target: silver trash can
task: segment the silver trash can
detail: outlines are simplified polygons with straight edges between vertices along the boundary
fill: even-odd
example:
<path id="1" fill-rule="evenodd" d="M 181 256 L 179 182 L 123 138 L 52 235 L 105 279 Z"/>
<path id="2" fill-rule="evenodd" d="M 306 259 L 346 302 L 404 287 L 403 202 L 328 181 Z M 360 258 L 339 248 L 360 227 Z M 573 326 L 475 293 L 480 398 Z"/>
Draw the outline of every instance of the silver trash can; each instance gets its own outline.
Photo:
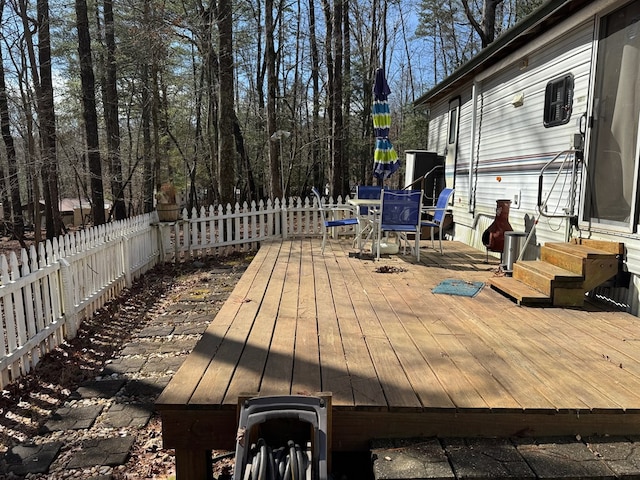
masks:
<path id="1" fill-rule="evenodd" d="M 517 260 L 521 252 L 525 245 L 527 234 L 526 232 L 510 231 L 504 233 L 504 235 L 503 265 L 502 266 L 504 271 L 509 274 L 513 272 L 513 265 Z"/>

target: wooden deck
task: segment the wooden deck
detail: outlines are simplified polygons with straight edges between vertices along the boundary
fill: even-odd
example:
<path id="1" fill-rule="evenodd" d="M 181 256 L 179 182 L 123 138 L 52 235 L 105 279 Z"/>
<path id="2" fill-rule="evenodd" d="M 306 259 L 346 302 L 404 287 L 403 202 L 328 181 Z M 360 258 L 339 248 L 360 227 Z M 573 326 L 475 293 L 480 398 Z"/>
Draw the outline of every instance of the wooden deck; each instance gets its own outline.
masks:
<path id="1" fill-rule="evenodd" d="M 580 310 L 520 307 L 487 286 L 474 298 L 434 294 L 430 290 L 446 278 L 483 282 L 497 273 L 497 259 L 485 264 L 485 254 L 456 242 L 446 242 L 444 256 L 430 248 L 423 248 L 419 265 L 412 256 L 392 256 L 376 262 L 351 256 L 350 243 L 330 241 L 323 257 L 320 253 L 320 240 L 300 239 L 263 245 L 224 306 L 155 404 L 162 416 L 165 447 L 176 449 L 178 466 L 210 449 L 235 448 L 238 397 L 248 392 L 262 395 L 332 393 L 332 450 L 365 449 L 372 438 L 426 436 L 640 434 L 640 319 L 628 314 L 587 307 Z M 378 267 L 391 267 L 389 273 L 377 273 Z"/>

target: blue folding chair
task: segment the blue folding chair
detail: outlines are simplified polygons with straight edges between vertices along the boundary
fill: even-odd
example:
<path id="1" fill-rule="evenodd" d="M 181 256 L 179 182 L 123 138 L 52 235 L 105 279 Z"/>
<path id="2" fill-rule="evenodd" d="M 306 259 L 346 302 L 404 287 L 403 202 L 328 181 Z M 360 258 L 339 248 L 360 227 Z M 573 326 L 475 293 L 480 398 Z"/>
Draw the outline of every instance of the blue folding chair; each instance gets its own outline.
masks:
<path id="1" fill-rule="evenodd" d="M 412 232 L 415 236 L 415 245 L 414 250 L 417 262 L 420 258 L 420 219 L 423 193 L 422 190 L 391 190 L 383 189 L 381 196 L 381 211 L 378 225 L 378 229 L 376 251 L 376 257 L 379 261 L 380 255 L 380 245 L 383 232 L 395 232 L 399 234 L 404 234 L 405 241 L 407 241 L 406 234 Z"/>
<path id="2" fill-rule="evenodd" d="M 438 197 L 437 204 L 433 207 L 425 207 L 424 212 L 432 215 L 433 216 L 431 220 L 421 222 L 422 227 L 431 227 L 431 234 L 432 248 L 435 248 L 434 237 L 434 229 L 438 228 L 439 238 L 440 253 L 443 254 L 442 241 L 443 230 L 442 225 L 445 218 L 446 212 L 450 209 L 449 205 L 450 199 L 454 192 L 454 189 L 446 188 L 441 191 Z"/>
<path id="3" fill-rule="evenodd" d="M 361 199 L 380 199 L 381 195 L 382 187 L 380 186 L 356 186 L 356 198 Z M 369 207 L 363 206 L 358 208 L 358 215 L 362 217 L 369 215 Z"/>
<path id="4" fill-rule="evenodd" d="M 323 254 L 324 252 L 329 228 L 355 225 L 356 231 L 356 238 L 360 235 L 359 228 L 359 220 L 357 217 L 337 218 L 338 219 L 328 217 L 328 213 L 339 212 L 337 211 L 353 213 L 351 209 L 347 207 L 338 207 L 334 208 L 324 207 L 321 196 L 318 190 L 314 187 L 312 187 L 312 192 L 316 198 L 322 217 L 322 232 L 323 236 L 321 250 Z"/>

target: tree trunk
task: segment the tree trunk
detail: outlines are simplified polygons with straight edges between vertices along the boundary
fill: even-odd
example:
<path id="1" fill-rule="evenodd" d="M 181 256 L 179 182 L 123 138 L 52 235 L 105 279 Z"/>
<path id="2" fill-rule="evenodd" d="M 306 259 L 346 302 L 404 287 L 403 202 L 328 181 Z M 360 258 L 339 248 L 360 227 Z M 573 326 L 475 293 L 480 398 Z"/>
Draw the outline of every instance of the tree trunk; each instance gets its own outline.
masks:
<path id="1" fill-rule="evenodd" d="M 308 4 L 309 18 L 309 38 L 311 53 L 312 106 L 311 154 L 313 178 L 313 184 L 322 191 L 325 183 L 323 163 L 320 154 L 320 134 L 319 130 L 320 126 L 320 119 L 319 115 L 320 109 L 320 98 L 319 75 L 320 70 L 319 63 L 319 54 L 316 33 L 315 10 L 315 0 L 309 0 Z"/>
<path id="2" fill-rule="evenodd" d="M 232 203 L 234 199 L 234 192 L 236 184 L 235 169 L 235 160 L 236 156 L 234 134 L 234 121 L 235 117 L 234 100 L 233 36 L 232 0 L 219 0 L 217 14 L 218 36 L 218 79 L 219 83 L 218 134 L 218 160 L 219 168 L 218 181 L 221 203 Z"/>
<path id="3" fill-rule="evenodd" d="M 143 178 L 144 200 L 144 213 L 152 212 L 154 208 L 154 174 L 152 160 L 151 118 L 151 104 L 149 68 L 146 63 L 141 66 L 141 72 L 142 90 L 141 94 L 142 102 L 142 120 L 143 152 L 142 151 L 143 161 Z"/>
<path id="4" fill-rule="evenodd" d="M 127 217 L 126 205 L 124 195 L 123 174 L 120 153 L 120 137 L 118 105 L 116 59 L 115 55 L 116 51 L 115 35 L 114 30 L 113 0 L 104 0 L 103 6 L 104 12 L 106 55 L 105 68 L 105 80 L 103 85 L 104 99 L 104 109 L 109 170 L 110 170 L 110 184 L 113 201 L 112 214 L 116 220 L 121 220 Z"/>
<path id="5" fill-rule="evenodd" d="M 483 39 L 482 48 L 486 47 L 490 43 L 494 41 L 495 37 L 495 29 L 496 11 L 497 7 L 503 0 L 484 0 L 483 7 L 483 27 L 484 35 Z"/>
<path id="6" fill-rule="evenodd" d="M 483 5 L 482 18 L 480 22 L 474 17 L 468 0 L 462 0 L 462 2 L 466 16 L 472 26 L 481 39 L 481 45 L 483 49 L 495 40 L 495 29 L 496 11 L 499 4 L 503 2 L 503 0 L 484 0 Z"/>
<path id="7" fill-rule="evenodd" d="M 156 192 L 160 192 L 163 181 L 161 168 L 163 163 L 161 148 L 160 121 L 160 108 L 159 69 L 158 60 L 155 55 L 152 55 L 150 69 L 149 86 L 151 95 L 150 99 L 151 105 L 150 105 L 152 124 L 152 146 L 153 150 L 152 163 L 153 178 L 156 188 Z"/>
<path id="8" fill-rule="evenodd" d="M 51 49 L 49 19 L 49 7 L 48 0 L 37 0 L 38 46 L 38 56 L 40 71 L 40 87 L 37 93 L 38 100 L 37 105 L 40 129 L 41 151 L 43 162 L 42 175 L 45 200 L 46 230 L 47 238 L 52 239 L 61 235 L 63 230 L 63 225 L 59 208 L 59 193 L 55 117 L 52 70 L 51 65 Z"/>
<path id="9" fill-rule="evenodd" d="M 351 38 L 349 12 L 349 0 L 343 0 L 343 36 L 344 40 L 343 45 L 344 54 L 343 75 L 343 125 L 342 129 L 343 133 L 343 169 L 344 173 L 343 177 L 343 190 L 346 195 L 350 193 L 351 166 L 350 161 L 350 147 L 351 129 L 350 120 L 352 89 L 351 64 Z"/>
<path id="10" fill-rule="evenodd" d="M 344 133 L 343 129 L 344 123 L 343 110 L 343 36 L 342 38 L 343 7 L 342 0 L 334 0 L 333 23 L 334 76 L 333 77 L 334 86 L 333 90 L 334 94 L 333 125 L 332 129 L 333 157 L 333 176 L 334 196 L 342 195 L 343 197 L 349 193 L 349 172 L 345 170 L 344 141 Z"/>
<path id="11" fill-rule="evenodd" d="M 265 55 L 265 59 L 267 75 L 267 104 L 266 109 L 268 142 L 269 146 L 269 194 L 272 199 L 279 198 L 283 195 L 279 153 L 279 148 L 282 137 L 278 140 L 274 136 L 277 130 L 276 99 L 276 86 L 277 82 L 276 69 L 276 56 L 274 42 L 274 28 L 273 11 L 274 5 L 273 0 L 266 0 L 265 5 L 265 38 L 266 42 Z"/>
<path id="12" fill-rule="evenodd" d="M 6 150 L 9 178 L 9 185 L 11 201 L 10 203 L 12 212 L 13 230 L 12 234 L 20 243 L 25 249 L 24 234 L 24 224 L 18 175 L 16 152 L 14 143 L 10 127 L 10 120 L 6 87 L 3 57 L 2 52 L 2 46 L 0 43 L 0 128 L 5 145 Z M 2 22 L 5 0 L 0 0 L 0 25 Z M 5 216 L 7 215 L 9 208 L 5 209 Z"/>
<path id="13" fill-rule="evenodd" d="M 206 151 L 206 146 L 203 137 L 202 117 L 203 105 L 203 99 L 205 83 L 205 67 L 201 68 L 198 75 L 195 59 L 194 60 L 193 70 L 194 72 L 194 82 L 197 92 L 194 100 L 195 104 L 195 123 L 193 149 L 193 162 L 189 171 L 190 187 L 187 207 L 189 212 L 198 205 L 198 200 L 196 184 L 197 176 L 197 170 L 201 155 Z"/>
<path id="14" fill-rule="evenodd" d="M 102 168 L 98 132 L 98 122 L 95 95 L 95 81 L 91 51 L 91 43 L 86 0 L 76 0 L 75 4 L 77 20 L 78 40 L 78 49 L 80 65 L 80 70 L 83 110 L 88 157 L 92 203 L 92 217 L 94 225 L 101 225 L 105 223 L 104 197 L 102 175 Z"/>
<path id="15" fill-rule="evenodd" d="M 244 166 L 247 184 L 247 200 L 258 200 L 256 186 L 250 160 L 246 150 L 242 130 L 238 119 L 234 111 L 234 134 L 236 149 L 241 159 Z"/>
<path id="16" fill-rule="evenodd" d="M 58 178 L 57 171 L 55 118 L 51 67 L 50 44 L 49 13 L 48 0 L 37 0 L 38 47 L 38 61 L 36 58 L 30 19 L 25 0 L 20 0 L 19 5 L 21 18 L 36 100 L 36 108 L 39 120 L 41 155 L 41 164 L 40 173 L 41 177 L 45 211 L 46 236 L 50 239 L 57 237 L 62 233 L 62 222 L 59 209 Z M 34 205 L 39 205 L 40 200 L 38 196 L 34 198 Z M 36 222 L 36 229 L 40 228 L 39 222 Z M 41 67 L 38 71 L 38 62 Z M 35 145 L 32 153 L 35 154 Z M 34 217 L 40 216 L 37 212 Z M 35 207 L 38 213 L 39 207 Z"/>
<path id="17" fill-rule="evenodd" d="M 333 112 L 336 107 L 335 97 L 334 66 L 334 61 L 332 45 L 333 37 L 333 26 L 331 8 L 329 0 L 322 0 L 323 12 L 324 12 L 326 29 L 325 38 L 325 51 L 327 67 L 327 79 L 326 86 L 327 90 L 326 117 L 329 122 L 329 141 L 327 142 L 329 163 L 331 167 L 330 176 L 332 184 L 330 186 L 330 194 L 332 195 L 335 188 L 333 183 L 335 178 L 333 170 L 334 166 L 334 153 L 333 151 L 335 146 L 332 140 L 335 134 L 335 125 L 333 121 L 334 116 Z"/>

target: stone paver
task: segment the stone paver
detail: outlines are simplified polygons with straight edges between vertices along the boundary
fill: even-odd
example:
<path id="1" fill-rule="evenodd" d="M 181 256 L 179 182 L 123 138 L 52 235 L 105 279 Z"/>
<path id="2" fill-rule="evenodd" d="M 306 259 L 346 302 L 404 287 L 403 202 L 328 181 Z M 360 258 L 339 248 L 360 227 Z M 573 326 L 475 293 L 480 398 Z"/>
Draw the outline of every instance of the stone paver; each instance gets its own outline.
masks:
<path id="1" fill-rule="evenodd" d="M 627 439 L 620 437 L 598 437 L 586 439 L 588 448 L 599 458 L 620 478 L 631 478 L 640 479 L 640 439 L 636 438 Z"/>
<path id="2" fill-rule="evenodd" d="M 191 323 L 205 324 L 208 325 L 215 317 L 215 313 L 211 312 L 205 312 L 203 313 L 197 313 L 191 314 L 184 318 L 184 322 Z"/>
<path id="3" fill-rule="evenodd" d="M 568 438 L 551 438 L 549 439 L 527 439 L 518 441 L 518 450 L 540 479 L 565 479 L 583 478 L 614 479 L 615 475 L 602 460 L 597 457 L 584 443 Z"/>
<path id="4" fill-rule="evenodd" d="M 187 355 L 175 355 L 177 356 L 163 357 L 150 357 L 141 370 L 141 374 L 162 374 L 175 373 L 187 357 Z"/>
<path id="5" fill-rule="evenodd" d="M 125 385 L 124 390 L 125 395 L 131 397 L 157 397 L 168 383 L 171 377 L 167 376 L 166 377 L 137 379 L 131 380 Z"/>
<path id="6" fill-rule="evenodd" d="M 186 352 L 190 352 L 198 341 L 198 337 L 173 338 L 169 341 L 156 337 L 151 340 L 143 339 L 139 342 L 133 343 L 126 346 L 121 352 L 123 356 L 136 356 L 134 355 L 147 356 L 153 354 L 164 354 Z"/>
<path id="7" fill-rule="evenodd" d="M 191 321 L 190 318 L 195 315 L 204 315 L 200 313 L 183 314 L 179 313 L 172 313 L 170 314 L 165 314 L 159 315 L 151 319 L 149 323 L 150 326 L 159 324 L 164 325 L 177 325 L 182 323 Z"/>
<path id="8" fill-rule="evenodd" d="M 446 439 L 445 448 L 457 478 L 462 479 L 502 478 L 509 479 L 519 479 L 536 478 L 534 474 L 516 448 L 508 439 L 456 439 L 452 440 Z"/>
<path id="9" fill-rule="evenodd" d="M 63 444 L 62 442 L 51 442 L 38 445 L 18 445 L 8 450 L 4 458 L 7 465 L 7 471 L 16 475 L 22 475 L 42 473 L 46 473 L 50 465 L 58 454 Z"/>
<path id="10" fill-rule="evenodd" d="M 208 325 L 207 323 L 203 323 L 187 322 L 187 323 L 176 325 L 173 332 L 176 335 L 201 335 L 206 329 Z"/>
<path id="11" fill-rule="evenodd" d="M 118 374 L 122 375 L 130 373 L 138 373 L 146 361 L 146 358 L 139 358 L 115 358 L 105 365 L 104 371 L 104 375 Z"/>
<path id="12" fill-rule="evenodd" d="M 125 379 L 116 379 L 114 380 L 96 380 L 83 383 L 71 396 L 72 399 L 80 398 L 84 399 L 95 398 L 110 398 L 115 396 L 119 390 L 125 385 Z"/>
<path id="13" fill-rule="evenodd" d="M 87 429 L 91 427 L 103 409 L 103 405 L 87 405 L 89 406 L 65 407 L 61 408 L 56 411 L 45 424 L 42 429 L 43 433 L 57 431 L 72 430 Z"/>
<path id="14" fill-rule="evenodd" d="M 178 353 L 185 352 L 189 352 L 193 349 L 199 338 L 192 336 L 191 337 L 177 338 L 173 338 L 169 341 L 160 342 L 160 344 L 158 347 L 158 353 L 163 354 Z"/>
<path id="15" fill-rule="evenodd" d="M 604 480 L 613 479 L 640 480 L 640 438 L 606 437 L 582 438 L 556 437 L 535 439 L 482 439 L 478 438 L 456 439 L 415 439 L 376 441 L 372 445 L 373 472 L 375 480 L 398 480 L 471 479 L 476 480 L 497 479 L 584 480 Z"/>
<path id="16" fill-rule="evenodd" d="M 148 422 L 153 412 L 153 406 L 150 404 L 113 404 L 99 420 L 102 426 L 114 428 L 135 427 L 144 427 Z"/>
<path id="17" fill-rule="evenodd" d="M 131 448 L 135 440 L 134 436 L 125 436 L 121 437 L 117 437 L 100 439 L 100 438 L 86 440 L 82 442 L 81 449 L 74 454 L 66 466 L 67 469 L 85 468 L 98 465 L 105 466 L 113 466 L 125 464 Z"/>
<path id="18" fill-rule="evenodd" d="M 167 311 L 172 312 L 170 313 L 177 314 L 183 312 L 193 312 L 202 309 L 202 305 L 197 304 L 195 303 L 191 304 L 187 303 L 174 303 L 166 307 Z"/>
<path id="19" fill-rule="evenodd" d="M 381 440 L 373 442 L 372 456 L 374 475 L 377 480 L 390 480 L 394 479 L 401 480 L 410 479 L 447 480 L 456 479 L 444 451 L 437 439 L 430 439 L 405 441 L 401 440 Z"/>
<path id="20" fill-rule="evenodd" d="M 172 334 L 175 326 L 168 324 L 155 324 L 146 327 L 134 335 L 137 337 L 146 337 L 167 336 Z"/>

